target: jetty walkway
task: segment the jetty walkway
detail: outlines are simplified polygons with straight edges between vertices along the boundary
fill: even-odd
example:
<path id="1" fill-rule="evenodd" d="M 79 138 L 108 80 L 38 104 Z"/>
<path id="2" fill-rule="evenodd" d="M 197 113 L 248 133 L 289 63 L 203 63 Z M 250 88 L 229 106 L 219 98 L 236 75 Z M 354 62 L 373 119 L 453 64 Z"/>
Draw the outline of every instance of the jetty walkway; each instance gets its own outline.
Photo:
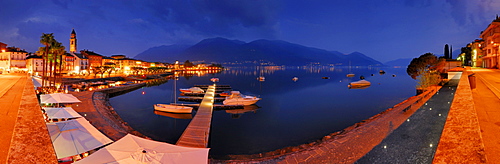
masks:
<path id="1" fill-rule="evenodd" d="M 212 116 L 214 99 L 216 84 L 209 86 L 195 116 L 191 121 L 177 142 L 176 145 L 189 147 L 206 148 L 208 145 Z"/>

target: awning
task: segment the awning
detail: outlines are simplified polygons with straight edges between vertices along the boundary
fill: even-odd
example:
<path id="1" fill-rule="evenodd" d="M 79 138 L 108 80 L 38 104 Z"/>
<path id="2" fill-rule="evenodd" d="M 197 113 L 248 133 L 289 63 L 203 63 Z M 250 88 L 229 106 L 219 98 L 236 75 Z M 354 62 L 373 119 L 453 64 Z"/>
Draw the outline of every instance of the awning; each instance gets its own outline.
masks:
<path id="1" fill-rule="evenodd" d="M 107 137 L 90 124 L 86 119 L 82 118 L 77 118 L 77 119 L 66 121 L 51 123 L 46 124 L 54 146 L 56 153 L 58 159 L 79 154 L 89 151 L 107 144 L 113 141 Z"/>
<path id="2" fill-rule="evenodd" d="M 41 104 L 42 103 L 76 103 L 81 102 L 81 101 L 71 94 L 61 93 L 55 93 L 51 94 L 46 94 L 40 95 Z"/>
<path id="3" fill-rule="evenodd" d="M 179 146 L 167 143 L 150 140 L 135 136 L 131 134 L 127 134 L 126 136 L 115 142 L 101 149 L 87 157 L 74 163 L 79 164 L 109 163 L 125 163 L 130 164 L 135 163 L 139 164 L 148 163 L 161 163 L 176 164 L 174 163 L 183 164 L 197 164 L 208 163 L 208 156 L 209 148 L 194 148 Z"/>

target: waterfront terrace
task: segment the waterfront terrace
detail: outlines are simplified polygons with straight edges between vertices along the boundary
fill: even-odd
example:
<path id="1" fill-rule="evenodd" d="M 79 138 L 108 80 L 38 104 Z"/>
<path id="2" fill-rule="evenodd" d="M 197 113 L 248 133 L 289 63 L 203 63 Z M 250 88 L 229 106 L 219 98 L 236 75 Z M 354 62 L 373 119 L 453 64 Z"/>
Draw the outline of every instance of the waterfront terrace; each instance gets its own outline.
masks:
<path id="1" fill-rule="evenodd" d="M 493 163 L 498 160 L 499 145 L 496 135 L 500 129 L 495 123 L 499 122 L 498 109 L 496 105 L 500 104 L 500 71 L 488 69 L 470 68 L 463 72 L 457 84 L 456 91 L 450 92 L 453 97 L 442 133 L 439 137 L 439 142 L 432 146 L 436 151 L 432 155 L 433 163 Z M 412 122 L 406 119 L 413 120 L 413 115 L 423 109 L 430 110 L 424 104 L 431 101 L 435 95 L 431 93 L 425 93 L 399 104 L 392 108 L 373 117 L 369 120 L 361 122 L 339 132 L 326 136 L 320 141 L 295 147 L 285 148 L 272 152 L 246 156 L 238 156 L 231 160 L 211 160 L 211 163 L 225 163 L 229 162 L 242 163 L 254 162 L 275 163 L 322 163 L 326 162 L 337 163 L 353 163 L 364 157 L 369 152 L 379 149 L 384 149 L 384 144 L 389 137 L 370 139 L 374 136 L 389 136 Z M 2 152 L 0 156 L 0 162 L 15 163 L 56 163 L 57 161 L 43 120 L 30 77 L 23 74 L 11 74 L 0 75 L 1 81 L 0 89 L 1 115 L 3 121 L 1 137 Z M 109 136 L 116 136 L 113 140 L 120 137 L 114 133 L 122 133 L 118 130 L 113 130 L 118 124 L 127 125 L 123 122 L 105 121 L 97 124 L 98 120 L 87 113 L 81 112 L 82 115 L 87 114 L 86 118 L 94 123 L 97 128 L 113 129 L 104 133 Z M 105 102 L 104 96 L 99 93 L 95 96 L 96 92 L 86 92 L 91 98 L 82 99 L 83 103 L 99 108 L 107 105 L 96 105 L 98 101 Z M 476 87 L 471 88 L 468 77 L 471 73 L 475 73 L 476 78 Z M 110 111 L 110 115 L 101 115 L 109 119 L 119 119 L 119 116 Z M 402 161 L 411 160 L 409 156 L 400 156 L 396 158 Z M 435 90 L 431 92 L 442 94 L 447 93 Z M 392 121 L 395 115 L 401 121 Z M 394 144 L 406 145 L 405 141 Z M 380 135 L 369 132 L 370 128 L 374 131 Z M 383 155 L 375 158 L 389 158 Z M 104 108 L 109 111 L 113 110 Z"/>

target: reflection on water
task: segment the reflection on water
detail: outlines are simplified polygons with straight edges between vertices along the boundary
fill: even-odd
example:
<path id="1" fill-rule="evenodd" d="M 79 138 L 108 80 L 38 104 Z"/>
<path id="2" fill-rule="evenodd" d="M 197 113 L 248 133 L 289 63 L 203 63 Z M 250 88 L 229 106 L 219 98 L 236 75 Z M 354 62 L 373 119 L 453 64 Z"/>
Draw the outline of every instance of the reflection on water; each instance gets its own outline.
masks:
<path id="1" fill-rule="evenodd" d="M 231 118 L 236 119 L 240 118 L 242 114 L 249 112 L 257 113 L 257 109 L 261 108 L 260 107 L 254 104 L 252 105 L 244 106 L 244 108 L 243 109 L 239 109 L 225 110 L 225 112 L 231 114 Z"/>
<path id="2" fill-rule="evenodd" d="M 154 112 L 157 116 L 158 115 L 164 116 L 177 119 L 193 119 L 192 114 L 180 113 L 173 113 L 165 112 L 154 110 Z"/>
<path id="3" fill-rule="evenodd" d="M 216 77 L 220 79 L 218 84 L 231 86 L 233 90 L 237 90 L 246 95 L 255 95 L 262 98 L 255 106 L 243 109 L 233 110 L 215 110 L 213 114 L 209 147 L 211 148 L 210 155 L 215 158 L 222 158 L 226 155 L 233 154 L 252 154 L 270 151 L 285 147 L 298 145 L 317 140 L 328 134 L 345 128 L 379 113 L 414 95 L 415 91 L 415 81 L 408 76 L 405 69 L 383 69 L 387 74 L 379 74 L 380 68 L 351 68 L 349 72 L 347 68 L 319 67 L 267 67 L 232 68 L 218 73 L 207 74 L 203 76 L 181 76 L 177 82 L 177 88 L 188 88 L 197 84 L 211 84 L 210 79 Z M 110 102 L 120 116 L 135 129 L 153 139 L 170 143 L 175 143 L 189 123 L 191 119 L 181 119 L 154 114 L 153 103 L 173 103 L 173 83 L 169 81 L 158 86 L 143 88 L 146 94 L 142 95 L 140 90 L 135 91 L 112 98 Z M 350 82 L 358 81 L 360 76 L 364 76 L 371 83 L 370 87 L 362 89 L 351 89 L 347 87 Z M 265 78 L 265 82 L 256 80 L 262 73 Z M 354 73 L 356 77 L 345 77 L 349 73 Z M 300 80 L 291 80 L 295 77 Z M 325 80 L 321 77 L 330 77 Z M 393 77 L 392 74 L 400 76 Z"/>

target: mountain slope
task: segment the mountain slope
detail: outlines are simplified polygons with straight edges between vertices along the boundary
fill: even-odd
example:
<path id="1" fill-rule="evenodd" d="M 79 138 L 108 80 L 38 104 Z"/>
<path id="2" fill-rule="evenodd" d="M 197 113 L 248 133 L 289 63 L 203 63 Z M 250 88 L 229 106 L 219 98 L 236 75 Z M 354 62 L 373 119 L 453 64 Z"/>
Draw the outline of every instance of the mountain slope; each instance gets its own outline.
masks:
<path id="1" fill-rule="evenodd" d="M 270 62 L 279 65 L 296 65 L 296 66 L 313 64 L 328 65 L 347 65 L 351 60 L 351 65 L 364 66 L 372 65 L 373 66 L 381 66 L 381 63 L 363 54 L 356 52 L 346 55 L 336 51 L 328 51 L 316 48 L 308 47 L 279 40 L 257 40 L 247 43 L 237 40 L 231 40 L 223 38 L 210 38 L 201 41 L 194 45 L 188 46 L 177 45 L 153 47 L 137 55 L 135 58 L 143 60 L 152 61 L 172 62 L 176 60 L 183 61 L 187 60 L 208 63 L 230 63 L 247 61 L 251 63 L 254 61 L 261 62 Z"/>
<path id="2" fill-rule="evenodd" d="M 178 58 L 180 54 L 190 47 L 190 45 L 173 45 L 165 46 L 167 45 L 163 45 L 161 46 L 153 47 L 135 56 L 134 58 L 146 61 L 153 62 L 168 62 L 175 61 L 177 57 Z"/>
<path id="3" fill-rule="evenodd" d="M 404 66 L 408 66 L 413 58 L 402 58 L 398 59 L 386 62 L 385 65 L 390 66 L 399 66 L 403 67 Z"/>

